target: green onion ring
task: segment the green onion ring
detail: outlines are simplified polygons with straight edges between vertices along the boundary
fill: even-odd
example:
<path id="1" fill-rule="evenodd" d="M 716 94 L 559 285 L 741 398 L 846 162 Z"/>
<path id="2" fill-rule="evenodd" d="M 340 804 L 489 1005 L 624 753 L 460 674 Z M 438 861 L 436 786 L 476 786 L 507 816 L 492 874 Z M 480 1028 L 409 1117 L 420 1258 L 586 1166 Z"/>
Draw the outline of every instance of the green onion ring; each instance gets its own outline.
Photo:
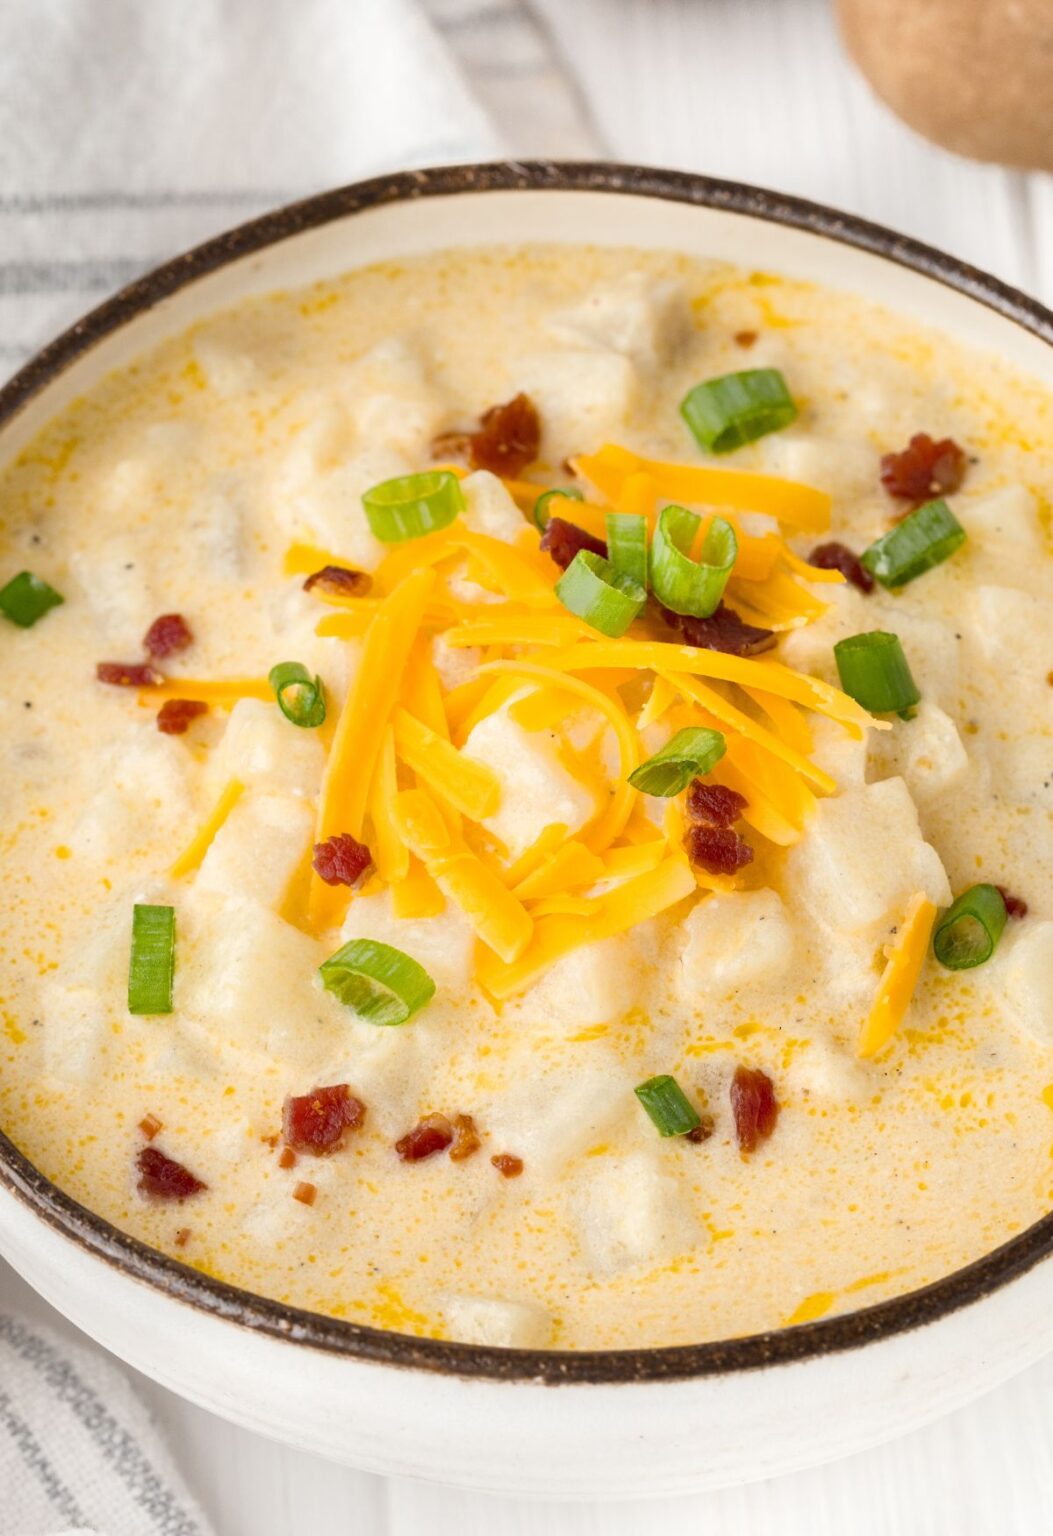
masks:
<path id="1" fill-rule="evenodd" d="M 580 550 L 555 586 L 555 593 L 564 607 L 602 634 L 612 638 L 621 636 L 646 605 L 646 589 L 633 579 L 614 570 L 609 561 L 591 551 Z"/>
<path id="2" fill-rule="evenodd" d="M 652 542 L 650 560 L 651 587 L 658 600 L 667 608 L 678 614 L 703 618 L 709 617 L 720 604 L 738 552 L 737 538 L 731 525 L 724 518 L 714 517 L 705 535 L 699 559 L 694 561 L 689 554 L 702 519 L 682 506 L 666 505 L 659 515 Z"/>
<path id="3" fill-rule="evenodd" d="M 628 576 L 646 588 L 648 583 L 648 560 L 647 525 L 645 517 L 639 514 L 608 512 L 606 516 L 606 531 L 609 560 L 615 571 Z"/>
<path id="4" fill-rule="evenodd" d="M 285 717 L 294 725 L 304 728 L 316 728 L 325 722 L 326 706 L 322 681 L 317 675 L 312 679 L 306 668 L 298 662 L 285 662 L 276 665 L 269 671 L 268 680 L 275 693 L 278 705 Z"/>
<path id="5" fill-rule="evenodd" d="M 662 1137 L 682 1136 L 696 1128 L 701 1122 L 700 1117 L 672 1075 L 658 1075 L 637 1086 L 634 1092 Z"/>
<path id="6" fill-rule="evenodd" d="M 416 960 L 394 947 L 369 939 L 356 939 L 345 944 L 321 965 L 319 973 L 323 986 L 364 1021 L 381 1026 L 403 1025 L 435 995 L 435 982 Z"/>
<path id="7" fill-rule="evenodd" d="M 175 934 L 175 910 L 170 906 L 134 904 L 128 979 L 128 1010 L 135 1015 L 158 1015 L 172 1012 Z"/>
<path id="8" fill-rule="evenodd" d="M 994 953 L 1007 921 L 1007 912 L 1003 897 L 994 885 L 981 883 L 971 887 L 961 894 L 937 921 L 933 934 L 933 949 L 936 959 L 946 968 L 954 971 L 973 968 L 986 962 Z"/>
<path id="9" fill-rule="evenodd" d="M 871 713 L 900 713 L 911 710 L 921 698 L 898 636 L 888 632 L 874 631 L 845 638 L 834 645 L 834 653 L 842 690 Z"/>
<path id="10" fill-rule="evenodd" d="M 450 471 L 435 470 L 396 477 L 377 484 L 362 495 L 362 502 L 374 537 L 384 542 L 399 542 L 420 537 L 448 526 L 466 506 L 458 478 Z"/>
<path id="11" fill-rule="evenodd" d="M 543 531 L 547 526 L 553 513 L 550 508 L 551 501 L 555 498 L 561 498 L 578 501 L 584 501 L 584 496 L 581 490 L 575 486 L 567 486 L 553 488 L 545 491 L 536 499 L 533 510 L 533 520 L 538 528 Z"/>
<path id="12" fill-rule="evenodd" d="M 726 739 L 720 731 L 699 727 L 688 727 L 678 731 L 662 749 L 638 767 L 629 777 L 629 783 L 640 792 L 656 797 L 669 798 L 685 790 L 695 777 L 709 772 L 726 753 Z"/>
<path id="13" fill-rule="evenodd" d="M 902 587 L 953 555 L 966 539 L 966 533 L 945 501 L 940 498 L 922 505 L 868 547 L 860 557 L 862 565 L 886 588 Z"/>
<path id="14" fill-rule="evenodd" d="M 701 447 L 712 454 L 723 454 L 789 425 L 796 419 L 798 412 L 781 372 L 776 369 L 758 369 L 728 374 L 698 384 L 684 398 L 680 406 L 681 414 Z"/>
<path id="15" fill-rule="evenodd" d="M 41 578 L 28 571 L 22 571 L 0 588 L 0 613 L 21 628 L 30 628 L 52 608 L 65 602 L 63 596 Z"/>

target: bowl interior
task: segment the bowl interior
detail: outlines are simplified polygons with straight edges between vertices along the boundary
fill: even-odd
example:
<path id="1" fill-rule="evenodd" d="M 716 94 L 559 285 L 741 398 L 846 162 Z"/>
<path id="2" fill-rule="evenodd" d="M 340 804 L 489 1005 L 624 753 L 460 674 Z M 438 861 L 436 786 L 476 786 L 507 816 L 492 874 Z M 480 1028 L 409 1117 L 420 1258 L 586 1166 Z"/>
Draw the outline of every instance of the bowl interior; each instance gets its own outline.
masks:
<path id="1" fill-rule="evenodd" d="M 990 352 L 1053 388 L 1053 315 L 1016 292 L 946 256 L 855 219 L 777 195 L 701 178 L 623 167 L 506 165 L 414 173 L 344 189 L 259 219 L 178 259 L 122 292 L 52 344 L 0 392 L 0 461 L 14 455 L 52 415 L 110 371 L 203 317 L 253 295 L 310 284 L 353 268 L 459 246 L 558 242 L 667 249 L 780 273 L 852 292 L 948 333 L 958 342 Z M 921 1291 L 853 1313 L 755 1337 L 696 1346 L 589 1354 L 485 1349 L 409 1338 L 296 1311 L 209 1279 L 117 1232 L 48 1184 L 0 1132 L 0 1183 L 16 1191 L 43 1219 L 118 1267 L 214 1314 L 325 1349 L 450 1373 L 536 1380 L 632 1380 L 716 1374 L 842 1350 L 928 1322 L 971 1302 L 1029 1268 L 1053 1248 L 1053 1215 L 977 1262 Z"/>

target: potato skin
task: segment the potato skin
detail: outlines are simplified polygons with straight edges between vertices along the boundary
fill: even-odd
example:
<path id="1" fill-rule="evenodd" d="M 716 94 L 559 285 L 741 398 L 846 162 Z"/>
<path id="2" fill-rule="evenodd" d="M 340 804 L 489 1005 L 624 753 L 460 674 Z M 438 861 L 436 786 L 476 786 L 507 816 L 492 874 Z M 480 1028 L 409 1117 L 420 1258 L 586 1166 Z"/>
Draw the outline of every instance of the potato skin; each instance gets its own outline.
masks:
<path id="1" fill-rule="evenodd" d="M 1053 69 L 1053 3 L 1049 0 L 837 0 L 839 23 L 847 50 L 880 98 L 909 125 L 938 144 L 966 156 L 1031 169 L 1053 170 L 1053 94 L 1048 87 Z"/>

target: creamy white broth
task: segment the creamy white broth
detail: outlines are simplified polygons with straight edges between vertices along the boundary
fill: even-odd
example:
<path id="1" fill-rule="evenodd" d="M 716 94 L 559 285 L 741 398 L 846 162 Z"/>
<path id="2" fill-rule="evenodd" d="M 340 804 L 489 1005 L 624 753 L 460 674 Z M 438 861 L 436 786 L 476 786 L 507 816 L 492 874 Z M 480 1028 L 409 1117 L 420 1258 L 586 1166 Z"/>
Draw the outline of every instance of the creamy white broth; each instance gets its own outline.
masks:
<path id="1" fill-rule="evenodd" d="M 412 1333 L 572 1348 L 681 1343 L 738 1334 L 866 1304 L 934 1280 L 1035 1221 L 1051 1204 L 1053 1044 L 1053 617 L 1048 606 L 1051 402 L 1036 386 L 854 298 L 654 252 L 534 249 L 451 253 L 241 305 L 112 376 L 55 420 L 0 480 L 2 579 L 30 567 L 65 595 L 65 603 L 26 632 L 4 622 L 0 798 L 8 896 L 0 947 L 0 1123 L 51 1178 L 120 1227 L 214 1275 L 303 1306 Z M 695 896 L 620 936 L 569 955 L 523 995 L 495 1008 L 473 980 L 475 937 L 453 903 L 435 919 L 396 920 L 382 890 L 355 897 L 341 932 L 305 933 L 297 882 L 330 736 L 292 727 L 263 699 L 212 709 L 181 738 L 156 731 L 156 704 L 94 681 L 97 660 L 139 661 L 144 630 L 159 613 L 184 613 L 196 643 L 162 668 L 174 678 L 264 677 L 275 661 L 297 659 L 322 675 L 335 719 L 363 644 L 314 634 L 327 609 L 282 570 L 289 545 L 306 541 L 373 569 L 384 552 L 368 531 L 359 496 L 380 479 L 428 466 L 431 439 L 526 389 L 545 427 L 537 483 L 564 483 L 563 458 L 614 441 L 655 458 L 701 461 L 676 407 L 698 379 L 764 365 L 781 368 L 802 411 L 796 424 L 721 461 L 801 480 L 833 494 L 832 532 L 858 551 L 886 529 L 894 507 L 878 481 L 878 459 L 920 430 L 959 441 L 972 460 L 953 507 L 969 537 L 955 557 L 896 595 L 816 585 L 828 612 L 780 638 L 776 658 L 836 685 L 833 642 L 866 629 L 898 632 L 923 697 L 917 718 L 859 742 L 815 714 L 813 756 L 838 782 L 789 851 L 763 841 L 736 892 Z M 997 881 L 1028 901 L 986 967 L 951 974 L 929 959 L 903 1026 L 876 1060 L 860 1061 L 855 1045 L 880 976 L 882 953 L 915 890 L 942 904 L 976 880 Z M 437 982 L 436 999 L 400 1029 L 366 1025 L 316 985 L 315 970 L 344 938 L 377 937 L 416 956 Z M 366 1124 L 338 1152 L 281 1169 L 275 1139 L 285 1095 L 344 1081 L 367 1106 Z M 137 1018 L 125 1006 L 133 903 L 172 904 L 177 924 L 175 1011 Z M 668 1071 L 715 1121 L 703 1145 L 659 1137 L 632 1094 L 637 1082 Z M 469 1161 L 400 1162 L 393 1145 L 427 1112 L 472 1114 L 483 1146 Z M 781 1111 L 772 1137 L 747 1158 L 736 1144 L 727 1086 L 740 1063 L 771 1075 Z M 209 1185 L 184 1203 L 147 1201 L 135 1189 L 145 1115 L 162 1122 L 155 1143 Z M 236 831 L 186 880 L 165 874 L 234 775 L 247 783 Z M 503 737 L 488 749 L 483 733 L 473 750 L 516 787 L 499 835 L 515 853 L 546 821 Z M 561 795 L 567 817 L 585 816 L 610 761 L 600 742 L 589 788 L 555 751 L 537 798 Z M 505 538 L 517 531 L 497 487 L 475 482 L 465 521 Z M 447 688 L 471 673 L 475 655 L 445 648 L 436 660 Z M 522 1158 L 522 1176 L 505 1180 L 490 1163 L 501 1152 Z M 292 1198 L 301 1180 L 317 1189 L 311 1206 Z"/>

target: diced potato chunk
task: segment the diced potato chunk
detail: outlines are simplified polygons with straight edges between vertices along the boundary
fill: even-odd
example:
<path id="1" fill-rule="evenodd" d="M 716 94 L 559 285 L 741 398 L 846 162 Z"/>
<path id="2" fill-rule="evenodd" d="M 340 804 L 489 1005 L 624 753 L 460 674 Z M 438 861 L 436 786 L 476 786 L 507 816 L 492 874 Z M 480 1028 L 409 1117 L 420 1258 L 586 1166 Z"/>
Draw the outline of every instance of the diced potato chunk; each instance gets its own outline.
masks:
<path id="1" fill-rule="evenodd" d="M 911 894 L 921 891 L 940 906 L 952 899 L 947 877 L 937 851 L 923 840 L 914 803 L 902 778 L 892 778 L 819 801 L 806 836 L 791 850 L 787 862 L 787 882 L 791 899 L 802 903 L 814 916 L 838 933 L 877 935 L 901 917 Z"/>
<path id="2" fill-rule="evenodd" d="M 390 337 L 376 344 L 346 370 L 342 383 L 342 392 L 352 418 L 357 438 L 362 443 L 381 444 L 415 460 L 421 457 L 442 424 L 446 406 L 442 397 L 431 381 L 421 348 L 411 337 Z"/>
<path id="3" fill-rule="evenodd" d="M 529 354 L 520 360 L 516 381 L 533 400 L 541 417 L 545 456 L 555 463 L 572 454 L 588 451 L 623 433 L 638 399 L 639 379 L 632 362 L 620 352 L 605 349 L 567 348 Z"/>
<path id="4" fill-rule="evenodd" d="M 489 471 L 479 470 L 465 477 L 461 484 L 466 503 L 465 511 L 461 514 L 463 522 L 472 530 L 511 543 L 526 524 L 524 516 L 499 477 Z"/>
<path id="5" fill-rule="evenodd" d="M 96 1082 L 110 1069 L 110 1050 L 113 1039 L 111 1010 L 98 990 L 91 987 L 71 987 L 49 979 L 41 986 L 39 1004 L 45 1074 L 63 1083 L 85 1085 Z"/>
<path id="6" fill-rule="evenodd" d="M 553 336 L 574 346 L 583 343 L 624 354 L 643 370 L 652 371 L 669 360 L 692 330 L 693 323 L 686 291 L 678 280 L 653 277 L 641 272 L 629 272 L 620 277 L 596 284 L 575 307 L 551 315 L 546 327 Z"/>
<path id="7" fill-rule="evenodd" d="M 455 647 L 448 644 L 442 633 L 435 635 L 432 640 L 432 658 L 441 683 L 445 690 L 451 690 L 473 677 L 482 659 L 482 650 L 478 647 Z"/>
<path id="8" fill-rule="evenodd" d="M 698 1225 L 688 1193 L 678 1173 L 667 1166 L 668 1159 L 655 1152 L 641 1150 L 620 1158 L 604 1157 L 594 1159 L 587 1175 L 581 1179 L 574 1202 L 583 1255 L 590 1271 L 606 1278 L 636 1267 L 654 1268 L 693 1248 L 699 1240 Z"/>
<path id="9" fill-rule="evenodd" d="M 1012 941 L 1012 946 L 1006 957 L 1005 976 L 1006 996 L 1016 1018 L 1027 1033 L 1043 1046 L 1053 1045 L 1053 921 L 1028 922 Z"/>
<path id="10" fill-rule="evenodd" d="M 286 1063 L 290 1073 L 309 1071 L 340 1035 L 339 1006 L 314 985 L 317 969 L 326 956 L 324 945 L 285 922 L 255 900 L 222 898 L 195 889 L 180 899 L 177 911 L 177 958 L 174 998 L 177 1010 L 208 1028 L 219 1044 L 225 1042 L 260 1051 Z"/>
<path id="11" fill-rule="evenodd" d="M 544 1179 L 559 1172 L 566 1164 L 603 1140 L 614 1125 L 632 1109 L 631 1084 L 627 1085 L 624 1069 L 605 1052 L 599 1055 L 597 1044 L 567 1048 L 585 1055 L 569 1058 L 564 1050 L 556 1067 L 540 1071 L 532 1047 L 527 1061 L 479 1120 L 489 1126 L 494 1141 L 523 1158 L 525 1165 Z"/>
<path id="12" fill-rule="evenodd" d="M 471 730 L 464 747 L 464 755 L 491 768 L 501 780 L 501 801 L 497 811 L 482 824 L 504 844 L 512 861 L 532 846 L 546 825 L 560 822 L 572 833 L 582 827 L 598 811 L 594 793 L 573 777 L 559 760 L 554 734 L 544 731 L 528 732 L 501 710 L 485 718 Z"/>
<path id="13" fill-rule="evenodd" d="M 289 536 L 316 543 L 334 553 L 355 568 L 372 572 L 384 557 L 386 546 L 372 534 L 362 502 L 363 494 L 381 481 L 410 473 L 413 463 L 392 447 L 381 442 L 362 446 L 325 473 L 304 473 L 300 486 L 288 493 L 282 506 L 276 508 Z"/>
<path id="14" fill-rule="evenodd" d="M 325 754 L 317 731 L 299 728 L 285 719 L 277 705 L 245 697 L 237 701 L 230 713 L 218 754 L 217 777 L 225 782 L 233 777 L 245 784 L 272 787 L 309 797 L 318 793 L 325 761 Z"/>
<path id="15" fill-rule="evenodd" d="M 851 736 L 840 723 L 826 717 L 814 715 L 809 722 L 813 740 L 813 749 L 809 755 L 814 764 L 832 776 L 842 790 L 863 785 L 866 781 L 869 742 L 866 735 L 860 739 Z"/>
<path id="16" fill-rule="evenodd" d="M 895 724 L 893 731 L 874 738 L 871 744 L 871 761 L 885 773 L 901 773 L 916 801 L 925 802 L 939 796 L 961 782 L 968 771 L 969 759 L 954 721 L 936 704 L 923 699 L 912 721 Z"/>
<path id="17" fill-rule="evenodd" d="M 542 1348 L 550 1342 L 552 1327 L 550 1315 L 536 1304 L 489 1297 L 459 1295 L 447 1297 L 441 1306 L 450 1338 L 464 1343 L 513 1348 Z"/>
<path id="18" fill-rule="evenodd" d="M 767 472 L 820 488 L 840 500 L 856 500 L 874 490 L 875 470 L 873 450 L 867 444 L 846 442 L 793 428 L 785 432 L 773 434 L 764 441 L 764 467 Z M 750 367 L 756 366 L 751 353 Z"/>
<path id="19" fill-rule="evenodd" d="M 1047 690 L 1046 680 L 1053 661 L 1053 618 L 1048 601 L 1038 599 L 1015 587 L 987 585 L 976 588 L 970 595 L 965 623 L 969 624 L 971 637 L 982 660 L 1002 675 Z"/>
<path id="20" fill-rule="evenodd" d="M 285 795 L 260 793 L 242 797 L 216 835 L 201 864 L 196 883 L 200 889 L 254 900 L 275 911 L 282 904 L 290 883 L 307 852 L 314 828 L 314 813 L 303 799 Z"/>
<path id="21" fill-rule="evenodd" d="M 433 917 L 414 919 L 399 919 L 392 912 L 389 892 L 384 892 L 352 900 L 342 932 L 342 939 L 369 938 L 397 947 L 416 959 L 440 986 L 450 989 L 462 989 L 468 985 L 472 973 L 475 937 L 473 929 L 457 907 L 448 902 L 444 912 Z"/>
<path id="22" fill-rule="evenodd" d="M 161 610 L 156 587 L 151 577 L 145 534 L 129 532 L 86 543 L 70 555 L 71 570 L 102 633 L 116 645 L 138 646 L 146 629 Z"/>
<path id="23" fill-rule="evenodd" d="M 641 1002 L 647 977 L 634 932 L 585 944 L 559 959 L 532 988 L 529 995 L 529 1006 L 551 1021 L 571 1029 L 616 1021 Z"/>
<path id="24" fill-rule="evenodd" d="M 1013 546 L 1012 555 L 1014 562 L 1019 560 L 1021 555 L 1038 554 L 1044 549 L 1035 498 L 1023 485 L 1008 485 L 978 498 L 960 497 L 954 501 L 955 514 L 971 539 L 984 546 L 985 565 L 992 550 L 999 553 L 1007 544 Z"/>
<path id="25" fill-rule="evenodd" d="M 778 982 L 785 974 L 793 958 L 794 944 L 793 930 L 779 895 L 773 890 L 763 889 L 751 892 L 717 893 L 698 901 L 682 925 L 684 940 L 680 955 L 677 983 L 681 996 L 698 1004 L 705 998 Z"/>

